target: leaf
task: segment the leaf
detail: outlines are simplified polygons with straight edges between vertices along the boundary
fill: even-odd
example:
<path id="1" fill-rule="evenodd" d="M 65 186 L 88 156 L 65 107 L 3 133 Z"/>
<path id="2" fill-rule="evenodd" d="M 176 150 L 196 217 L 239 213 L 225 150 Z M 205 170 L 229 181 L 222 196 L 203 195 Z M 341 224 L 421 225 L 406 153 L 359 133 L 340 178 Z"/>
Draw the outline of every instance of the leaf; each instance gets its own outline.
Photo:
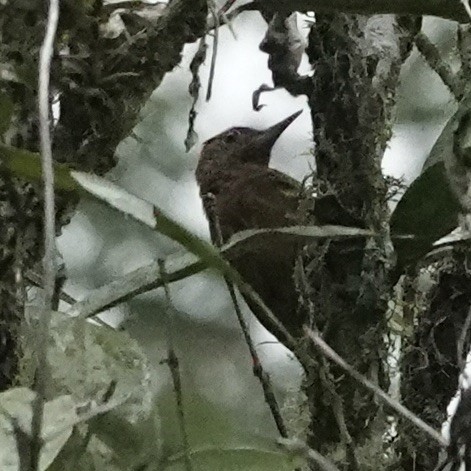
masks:
<path id="1" fill-rule="evenodd" d="M 252 243 L 254 238 L 260 243 L 265 243 L 264 237 L 288 237 L 299 239 L 299 243 L 305 243 L 308 239 L 362 237 L 373 235 L 371 231 L 362 229 L 340 226 L 293 226 L 289 227 L 242 231 L 235 234 L 219 251 L 210 244 L 181 228 L 176 232 L 183 234 L 182 244 L 194 253 L 179 253 L 169 256 L 166 260 L 167 281 L 171 283 L 178 281 L 196 274 L 209 267 L 219 270 L 237 284 L 240 280 L 239 276 L 226 261 L 224 255 L 234 260 L 253 250 L 253 244 L 245 244 L 249 239 Z M 152 262 L 90 292 L 85 300 L 75 303 L 70 309 L 68 313 L 73 316 L 90 317 L 109 307 L 125 301 L 139 294 L 162 286 L 162 281 L 159 276 L 160 270 L 157 262 Z M 206 258 L 205 251 L 211 255 Z M 199 253 L 196 258 L 194 252 Z"/>
<path id="2" fill-rule="evenodd" d="M 28 441 L 23 442 L 23 446 L 27 445 L 31 433 L 32 405 L 37 393 L 25 388 L 13 388 L 0 394 L 0 470 L 5 471 L 19 471 L 21 459 L 18 453 L 18 446 L 24 457 L 24 451 L 19 442 L 22 436 Z M 77 418 L 75 410 L 76 403 L 70 395 L 64 395 L 47 402 L 44 406 L 42 436 L 44 442 L 41 450 L 39 471 L 46 470 L 69 438 L 72 432 L 72 424 Z"/>
<path id="3" fill-rule="evenodd" d="M 7 94 L 0 91 L 0 137 L 9 129 L 14 108 L 13 103 L 10 99 Z"/>
<path id="4" fill-rule="evenodd" d="M 412 266 L 430 250 L 434 242 L 454 230 L 458 224 L 458 217 L 461 208 L 458 200 L 450 187 L 443 162 L 438 162 L 428 168 L 412 183 L 399 202 L 391 218 L 391 232 L 397 256 L 398 271 L 408 266 Z M 414 238 L 398 238 L 399 235 L 412 236 Z"/>
<path id="5" fill-rule="evenodd" d="M 357 237 L 366 237 L 375 235 L 372 231 L 360 228 L 334 225 L 328 225 L 318 226 L 313 225 L 309 226 L 294 226 L 263 229 L 255 229 L 241 231 L 233 235 L 227 245 L 227 249 L 250 239 L 268 237 L 266 236 L 280 237 L 284 236 L 291 237 L 294 241 L 299 240 L 299 242 L 305 241 L 311 239 L 337 239 Z"/>
<path id="6" fill-rule="evenodd" d="M 117 185 L 98 176 L 74 171 L 70 173 L 82 188 L 98 199 L 106 202 L 111 207 L 129 216 L 177 242 L 200 258 L 207 265 L 217 269 L 233 278 L 237 277 L 215 247 L 207 242 L 195 236 L 189 231 L 152 204 L 136 197 Z"/>
<path id="7" fill-rule="evenodd" d="M 50 377 L 49 389 L 55 394 L 68 394 L 81 406 L 74 421 L 66 426 L 72 426 L 86 421 L 91 432 L 114 451 L 116 459 L 123 460 L 135 459 L 149 447 L 148 437 L 152 437 L 154 442 L 158 439 L 149 432 L 153 429 L 148 425 L 155 422 L 154 391 L 151 385 L 151 372 L 148 360 L 138 344 L 125 332 L 103 327 L 57 312 L 53 312 L 50 325 L 50 342 L 48 348 L 48 373 Z M 42 310 L 29 306 L 26 313 L 31 322 L 31 328 L 25 333 L 24 346 L 25 351 L 22 369 L 24 376 L 30 369 L 32 377 L 34 370 L 34 351 L 29 347 L 35 343 L 29 340 L 36 335 L 35 327 Z M 123 469 L 129 469 L 129 462 Z M 29 381 L 27 376 L 21 381 Z"/>
<path id="8" fill-rule="evenodd" d="M 15 176 L 23 179 L 29 182 L 34 182 L 41 181 L 41 174 L 42 176 L 40 154 L 21 149 L 5 145 L 0 143 L 0 160 L 4 168 L 9 171 Z M 55 185 L 56 189 L 64 191 L 78 191 L 80 188 L 75 181 L 71 178 L 69 167 L 63 164 L 54 163 Z"/>
<path id="9" fill-rule="evenodd" d="M 244 446 L 224 447 L 213 446 L 215 447 L 204 447 L 190 451 L 191 462 L 195 471 L 211 470 L 228 471 L 271 471 L 275 469 L 278 471 L 292 471 L 296 466 L 290 454 L 274 447 L 268 448 Z M 183 455 L 179 454 L 174 456 L 169 459 L 167 464 L 163 469 L 167 471 L 185 471 Z"/>
<path id="10" fill-rule="evenodd" d="M 145 418 L 151 413 L 153 406 L 153 394 L 150 383 L 150 367 L 146 356 L 135 341 L 126 333 L 103 327 L 53 311 L 50 326 L 50 339 L 48 349 L 48 360 L 50 380 L 50 387 L 55 394 L 70 394 L 78 404 L 90 403 L 90 407 L 79 413 L 89 419 L 97 415 L 103 405 L 102 413 L 112 409 L 119 412 L 123 418 L 132 423 Z M 28 340 L 36 335 L 35 327 L 42 311 L 30 305 L 27 309 L 27 315 L 31 322 L 31 327 L 25 334 L 24 347 L 26 360 L 23 366 L 23 371 L 34 370 L 34 352 L 29 345 L 35 345 Z M 115 384 L 105 404 L 100 405 L 111 384 Z M 94 401 L 99 406 L 94 406 L 90 401 Z M 21 380 L 27 381 L 28 377 Z"/>
<path id="11" fill-rule="evenodd" d="M 181 226 L 159 209 L 151 204 L 127 192 L 115 184 L 96 175 L 73 171 L 66 165 L 54 163 L 55 187 L 59 191 L 75 192 L 79 194 L 90 194 L 99 199 L 106 202 L 111 207 L 145 224 L 179 243 L 211 265 L 223 269 L 225 263 L 214 247 L 206 242 L 194 237 L 189 231 Z M 0 143 L 0 159 L 4 167 L 16 176 L 31 182 L 41 181 L 41 163 L 39 154 L 25 150 L 5 145 Z"/>
<path id="12" fill-rule="evenodd" d="M 471 108 L 471 96 L 469 92 L 461 101 L 457 111 L 448 121 L 434 145 L 424 164 L 422 172 L 409 187 L 396 207 L 391 218 L 391 232 L 397 254 L 397 267 L 398 273 L 408 266 L 413 266 L 431 249 L 434 242 L 448 234 L 458 226 L 458 217 L 461 211 L 461 206 L 457 197 L 450 185 L 446 167 L 446 162 L 455 157 L 453 153 L 455 133 L 462 118 Z M 414 237 L 407 239 L 401 239 L 396 236 L 409 235 Z"/>
<path id="13" fill-rule="evenodd" d="M 55 185 L 58 190 L 89 194 L 105 202 L 111 207 L 129 216 L 177 242 L 199 257 L 206 266 L 217 269 L 237 283 L 239 277 L 213 245 L 195 236 L 154 205 L 131 194 L 114 183 L 96 175 L 71 170 L 68 166 L 56 163 L 54 167 L 55 177 Z M 330 238 L 368 236 L 371 232 L 356 228 L 348 228 L 337 226 L 301 226 L 288 228 L 250 231 L 237 236 L 239 240 L 232 243 L 237 244 L 245 238 L 259 237 L 270 234 L 282 233 L 296 237 L 305 238 Z M 29 181 L 37 181 L 41 179 L 41 166 L 39 154 L 0 144 L 0 157 L 5 167 L 15 175 Z M 192 269 L 188 272 L 196 273 Z"/>
<path id="14" fill-rule="evenodd" d="M 108 204 L 111 207 L 126 215 L 128 215 L 151 228 L 156 228 L 156 221 L 154 213 L 154 206 L 148 202 L 131 194 L 118 185 L 97 175 L 83 172 L 71 171 L 71 175 L 77 184 L 89 194 Z"/>

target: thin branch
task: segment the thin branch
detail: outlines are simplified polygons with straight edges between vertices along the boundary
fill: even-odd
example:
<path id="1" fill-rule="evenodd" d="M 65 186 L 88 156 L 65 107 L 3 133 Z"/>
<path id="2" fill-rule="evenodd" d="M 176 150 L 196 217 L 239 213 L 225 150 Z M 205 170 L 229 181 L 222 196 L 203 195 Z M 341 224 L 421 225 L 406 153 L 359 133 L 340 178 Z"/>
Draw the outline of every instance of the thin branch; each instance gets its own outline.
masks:
<path id="1" fill-rule="evenodd" d="M 214 29 L 218 26 L 224 25 L 228 25 L 234 37 L 235 34 L 232 28 L 232 24 L 233 20 L 239 16 L 239 14 L 245 11 L 250 11 L 250 9 L 242 8 L 244 6 L 240 6 L 228 13 L 219 11 L 217 18 L 211 17 L 208 21 L 208 26 L 207 24 L 208 31 Z"/>
<path id="2" fill-rule="evenodd" d="M 329 359 L 335 363 L 347 372 L 351 376 L 361 384 L 372 392 L 386 404 L 404 417 L 429 436 L 443 447 L 447 447 L 447 442 L 439 433 L 404 406 L 397 401 L 393 399 L 385 392 L 379 388 L 379 387 L 357 371 L 334 351 L 320 336 L 317 332 L 305 327 L 304 329 L 306 334 L 317 348 Z"/>
<path id="3" fill-rule="evenodd" d="M 32 285 L 42 289 L 44 289 L 43 284 L 43 279 L 39 274 L 32 270 L 28 270 L 25 275 L 25 280 L 29 281 Z M 61 286 L 57 291 L 57 297 L 62 301 L 70 305 L 71 306 L 78 302 L 77 300 L 65 292 Z M 93 321 L 101 326 L 114 330 L 116 329 L 98 317 L 96 315 Z"/>
<path id="4" fill-rule="evenodd" d="M 33 285 L 39 288 L 44 289 L 43 281 L 43 277 L 39 274 L 32 270 L 28 270 L 24 276 L 27 281 Z M 63 291 L 62 289 L 59 294 L 60 300 L 61 300 L 70 305 L 76 304 L 77 300 Z"/>
<path id="5" fill-rule="evenodd" d="M 237 0 L 227 0 L 224 5 L 220 8 L 219 13 L 220 14 L 225 14 L 231 7 L 236 1 Z"/>
<path id="6" fill-rule="evenodd" d="M 54 177 L 50 128 L 50 109 L 49 98 L 50 72 L 52 59 L 54 51 L 54 43 L 59 14 L 59 0 L 50 0 L 45 37 L 39 53 L 39 69 L 38 92 L 40 144 L 44 190 L 44 304 L 44 310 L 40 319 L 37 340 L 36 398 L 33 404 L 30 451 L 30 471 L 38 471 L 42 441 L 42 425 L 44 409 L 47 363 L 47 349 L 51 312 L 56 285 L 56 260 L 55 227 L 54 182 Z"/>
<path id="7" fill-rule="evenodd" d="M 457 342 L 457 359 L 460 370 L 463 374 L 466 367 L 466 359 L 465 344 L 471 325 L 471 307 L 468 311 L 467 316 L 461 330 L 460 335 Z"/>
<path id="8" fill-rule="evenodd" d="M 469 0 L 461 0 L 461 2 L 463 5 L 467 14 L 471 20 L 471 8 L 469 2 Z"/>
<path id="9" fill-rule="evenodd" d="M 322 471 L 340 471 L 338 467 L 331 462 L 318 452 L 308 447 L 306 443 L 295 439 L 280 439 L 277 441 L 289 451 L 297 454 L 304 457 L 307 461 L 319 466 Z"/>
<path id="10" fill-rule="evenodd" d="M 263 390 L 265 400 L 270 410 L 280 435 L 284 438 L 288 438 L 288 433 L 279 408 L 268 373 L 264 370 L 250 334 L 248 325 L 242 313 L 238 302 L 234 285 L 228 278 L 224 277 L 226 285 L 232 301 L 236 315 L 250 353 L 252 360 L 254 376 L 258 378 Z M 211 237 L 217 247 L 221 248 L 223 241 L 221 230 L 215 209 L 215 196 L 209 193 L 203 196 L 207 211 L 209 222 Z"/>
<path id="11" fill-rule="evenodd" d="M 319 375 L 324 387 L 327 390 L 331 397 L 331 408 L 337 424 L 341 440 L 344 446 L 345 446 L 346 454 L 349 458 L 348 460 L 350 469 L 354 470 L 358 470 L 358 464 L 353 447 L 353 441 L 348 429 L 345 417 L 344 406 L 342 399 L 336 389 L 331 371 L 326 357 L 323 355 Z"/>
<path id="12" fill-rule="evenodd" d="M 336 389 L 326 356 L 322 356 L 318 371 L 321 382 L 332 398 L 331 403 L 332 411 L 336 420 L 341 438 L 349 455 L 349 466 L 354 470 L 358 469 L 358 463 L 354 451 L 352 438 L 348 430 L 346 423 L 343 402 Z M 301 254 L 299 254 L 296 262 L 294 275 L 295 279 L 296 287 L 300 294 L 300 298 L 301 306 L 305 307 L 309 316 L 307 320 L 311 326 L 315 324 L 316 317 L 315 308 L 309 293 L 309 286 L 306 278 L 306 274 L 303 265 L 303 259 Z"/>
<path id="13" fill-rule="evenodd" d="M 201 83 L 199 75 L 199 69 L 204 62 L 206 57 L 207 46 L 204 34 L 199 42 L 198 48 L 189 66 L 192 76 L 192 80 L 189 86 L 189 92 L 192 99 L 192 104 L 189 113 L 187 135 L 185 139 L 185 148 L 187 153 L 195 143 L 197 139 L 197 135 L 194 129 L 195 121 L 198 114 L 196 107 L 199 97 L 199 91 L 201 87 Z"/>
<path id="14" fill-rule="evenodd" d="M 295 439 L 289 439 L 281 438 L 277 440 L 276 444 L 282 447 L 294 456 L 299 456 L 305 458 L 310 462 L 314 463 L 319 466 L 316 470 L 321 471 L 341 471 L 333 463 L 316 451 L 309 448 L 307 444 Z M 192 455 L 196 455 L 211 452 L 215 452 L 219 453 L 241 451 L 241 452 L 248 451 L 258 453 L 260 449 L 247 446 L 232 446 L 228 447 L 217 445 L 205 445 L 192 449 Z M 166 468 L 181 460 L 181 453 L 178 453 L 164 459 L 163 464 L 165 468 Z"/>
<path id="15" fill-rule="evenodd" d="M 185 471 L 192 471 L 193 467 L 191 461 L 189 440 L 186 428 L 185 417 L 183 405 L 183 401 L 181 377 L 178 358 L 175 351 L 174 338 L 174 316 L 172 310 L 173 309 L 164 261 L 161 259 L 158 260 L 160 274 L 162 278 L 166 301 L 166 322 L 167 344 L 167 363 L 171 373 L 175 394 L 177 406 L 177 413 L 182 441 L 185 467 Z"/>
<path id="16" fill-rule="evenodd" d="M 18 467 L 18 471 L 29 471 L 30 469 L 31 458 L 30 455 L 30 449 L 28 449 L 28 445 L 30 442 L 30 436 L 25 432 L 22 429 L 18 422 L 17 418 L 11 416 L 3 411 L 2 410 L 2 414 L 9 418 L 12 427 L 12 431 L 15 438 L 16 450 L 19 462 Z"/>
<path id="17" fill-rule="evenodd" d="M 92 317 L 110 308 L 127 301 L 138 295 L 162 287 L 162 281 L 159 275 L 158 262 L 154 262 L 130 272 L 107 284 L 93 290 L 82 300 L 78 302 L 67 311 L 69 315 L 85 318 Z M 302 241 L 319 238 L 324 239 L 341 239 L 345 237 L 357 237 L 373 235 L 371 231 L 363 229 L 324 225 L 326 226 L 294 226 L 281 228 L 250 230 L 240 232 L 232 237 L 230 241 L 221 248 L 221 254 L 229 254 L 233 257 L 239 257 L 245 254 L 243 242 L 268 232 L 279 234 L 290 234 Z M 205 261 L 193 253 L 177 254 L 168 257 L 166 263 L 167 268 L 168 282 L 175 282 L 198 273 L 208 267 Z M 171 235 L 171 231 L 180 229 L 172 225 L 164 232 L 160 229 L 161 233 Z M 224 262 L 224 266 L 218 266 L 219 271 L 223 271 L 228 268 Z M 192 253 L 196 246 L 185 245 Z M 204 243 L 198 240 L 197 244 Z M 162 220 L 162 214 L 158 217 Z M 135 219 L 141 222 L 141 219 Z"/>
<path id="18" fill-rule="evenodd" d="M 415 43 L 419 51 L 429 66 L 438 74 L 442 81 L 454 96 L 457 101 L 460 101 L 463 96 L 464 89 L 461 82 L 459 75 L 453 73 L 450 67 L 442 57 L 438 49 L 423 32 L 419 32 L 415 38 Z"/>
<path id="19" fill-rule="evenodd" d="M 44 189 L 44 246 L 45 250 L 44 259 L 44 307 L 50 310 L 54 296 L 56 277 L 55 213 L 54 194 L 54 176 L 50 124 L 50 106 L 49 99 L 50 71 L 59 12 L 59 0 L 50 0 L 46 34 L 40 52 L 38 93 L 40 141 L 42 168 L 42 174 Z"/>
<path id="20" fill-rule="evenodd" d="M 212 89 L 214 78 L 216 62 L 218 48 L 219 36 L 219 25 L 220 27 L 219 16 L 214 8 L 216 8 L 213 0 L 210 0 L 208 7 L 211 13 L 214 23 L 213 44 L 211 60 L 208 82 L 206 98 L 206 102 L 210 100 L 212 93 Z"/>

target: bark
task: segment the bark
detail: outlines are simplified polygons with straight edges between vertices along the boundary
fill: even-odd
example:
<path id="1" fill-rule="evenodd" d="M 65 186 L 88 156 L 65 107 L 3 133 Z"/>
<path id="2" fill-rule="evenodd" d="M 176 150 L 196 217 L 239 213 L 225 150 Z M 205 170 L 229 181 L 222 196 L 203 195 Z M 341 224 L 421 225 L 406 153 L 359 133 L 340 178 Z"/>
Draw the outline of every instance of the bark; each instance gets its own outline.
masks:
<path id="1" fill-rule="evenodd" d="M 391 131 L 391 115 L 401 65 L 410 52 L 413 38 L 421 24 L 407 18 L 384 16 L 363 17 L 336 14 L 317 16 L 309 37 L 308 55 L 315 71 L 313 93 L 309 98 L 312 111 L 317 171 L 315 183 L 318 196 L 313 207 L 316 223 L 349 225 L 373 228 L 379 235 L 368 242 L 331 242 L 328 246 L 313 248 L 306 265 L 311 293 L 311 321 L 322 333 L 325 340 L 359 371 L 386 388 L 388 381 L 383 368 L 386 301 L 389 295 L 388 274 L 392 252 L 388 231 L 387 188 L 381 172 L 381 160 Z M 313 366 L 309 369 L 306 389 L 312 416 L 310 446 L 324 451 L 341 442 L 348 470 L 359 467 L 354 451 L 372 429 L 378 409 L 373 399 L 354 381 L 313 353 Z"/>
<path id="2" fill-rule="evenodd" d="M 183 46 L 203 35 L 206 26 L 207 8 L 205 0 L 174 0 L 156 19 L 149 20 L 133 14 L 122 15 L 127 29 L 116 37 L 107 37 L 104 33 L 109 13 L 98 0 L 90 6 L 90 2 L 63 1 L 61 7 L 56 56 L 52 68 L 52 90 L 60 95 L 60 118 L 54 130 L 54 156 L 57 161 L 65 162 L 77 169 L 103 174 L 115 165 L 114 151 L 119 142 L 127 136 L 137 121 L 139 110 L 162 80 L 165 74 L 180 62 Z M 0 182 L 0 209 L 2 213 L 2 226 L 0 240 L 0 390 L 7 389 L 14 381 L 17 373 L 18 347 L 18 331 L 22 320 L 25 283 L 23 278 L 26 271 L 36 267 L 42 256 L 42 222 L 41 193 L 38 189 L 20 182 L 3 172 Z M 39 48 L 43 39 L 46 13 L 44 2 L 36 0 L 7 2 L 0 6 L 0 19 L 2 42 L 0 50 L 0 64 L 11 72 L 12 80 L 0 82 L 2 88 L 13 102 L 15 111 L 14 121 L 8 134 L 9 144 L 36 151 L 38 147 L 36 97 L 36 76 Z M 66 222 L 76 201 L 58 197 L 57 206 L 59 227 Z"/>
<path id="3" fill-rule="evenodd" d="M 270 9 L 279 11 L 283 9 L 293 11 L 314 11 L 318 13 L 350 13 L 367 15 L 382 14 L 392 14 L 418 16 L 427 15 L 435 16 L 466 23 L 471 21 L 463 5 L 460 1 L 446 0 L 398 0 L 394 1 L 388 0 L 282 0 L 254 0 L 255 4 L 259 5 L 266 10 Z"/>
<path id="4" fill-rule="evenodd" d="M 458 389 L 458 379 L 466 360 L 470 344 L 470 332 L 465 330 L 469 322 L 471 299 L 471 278 L 467 265 L 467 250 L 459 249 L 454 255 L 441 263 L 435 286 L 427 296 L 425 307 L 416 313 L 416 326 L 412 337 L 407 343 L 402 361 L 402 371 L 401 393 L 404 404 L 420 417 L 439 430 L 447 417 L 447 406 Z M 436 444 L 417 434 L 408 424 L 402 423 L 399 429 L 399 440 L 397 447 L 400 457 L 400 461 L 395 469 L 423 471 L 433 469 L 437 464 L 440 449 Z"/>

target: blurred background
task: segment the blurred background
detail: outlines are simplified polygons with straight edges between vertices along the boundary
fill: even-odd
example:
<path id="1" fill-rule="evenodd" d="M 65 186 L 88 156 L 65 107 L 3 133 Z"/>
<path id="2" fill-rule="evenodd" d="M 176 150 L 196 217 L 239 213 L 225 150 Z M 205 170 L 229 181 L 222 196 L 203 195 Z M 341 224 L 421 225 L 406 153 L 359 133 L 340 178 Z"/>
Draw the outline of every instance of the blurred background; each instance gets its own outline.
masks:
<path id="1" fill-rule="evenodd" d="M 189 64 L 198 47 L 194 44 L 186 46 L 180 66 L 169 74 L 141 112 L 141 121 L 130 136 L 118 148 L 119 165 L 107 176 L 132 193 L 157 205 L 193 232 L 209 240 L 209 235 L 194 177 L 194 172 L 202 142 L 229 127 L 239 125 L 264 128 L 302 108 L 306 110 L 282 135 L 273 151 L 272 166 L 301 180 L 313 165 L 310 115 L 305 98 L 294 98 L 282 90 L 263 94 L 260 101 L 266 105 L 259 113 L 252 111 L 251 93 L 263 83 L 271 84 L 271 75 L 267 67 L 267 56 L 257 49 L 267 27 L 258 12 L 246 12 L 233 22 L 234 36 L 227 27 L 221 27 L 212 99 L 204 102 L 211 53 L 200 71 L 203 86 L 196 123 L 199 140 L 191 151 L 186 154 L 184 146 L 191 100 L 187 89 L 191 79 Z M 264 401 L 259 382 L 253 377 L 251 360 L 231 306 L 229 296 L 220 278 L 210 273 L 204 273 L 171 285 L 171 296 L 176 312 L 175 339 L 183 380 L 183 392 L 192 445 L 252 442 L 258 436 L 277 436 L 276 429 Z M 182 250 L 175 243 L 120 216 L 97 202 L 83 201 L 71 222 L 63 231 L 58 243 L 69 275 L 65 291 L 76 299 L 82 299 L 88 291 L 152 261 Z M 397 108 L 397 124 L 383 163 L 385 174 L 402 177 L 408 184 L 419 174 L 422 164 L 444 124 L 456 107 L 447 90 L 415 51 L 404 66 Z M 125 329 L 141 343 L 155 368 L 153 381 L 160 406 L 164 441 L 170 447 L 179 441 L 172 440 L 172 434 L 176 434 L 174 398 L 170 388 L 168 366 L 160 363 L 166 357 L 163 292 L 156 290 L 102 315 L 104 320 Z M 300 369 L 292 355 L 261 327 L 246 308 L 255 342 L 263 364 L 270 374 L 280 399 L 290 401 L 295 398 L 301 375 Z M 454 24 L 443 20 L 426 18 L 424 30 L 453 64 Z M 300 68 L 300 73 L 313 73 L 305 60 Z M 307 35 L 305 19 L 299 18 L 300 28 Z"/>

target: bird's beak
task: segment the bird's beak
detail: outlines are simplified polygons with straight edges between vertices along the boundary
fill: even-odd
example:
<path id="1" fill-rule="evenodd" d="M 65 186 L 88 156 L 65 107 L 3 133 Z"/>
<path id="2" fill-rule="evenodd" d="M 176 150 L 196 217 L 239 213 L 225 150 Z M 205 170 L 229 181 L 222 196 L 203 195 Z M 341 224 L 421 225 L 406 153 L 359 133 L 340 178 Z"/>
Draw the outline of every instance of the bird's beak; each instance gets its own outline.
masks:
<path id="1" fill-rule="evenodd" d="M 276 124 L 260 132 L 260 135 L 257 140 L 261 148 L 271 148 L 279 137 L 288 126 L 301 114 L 303 110 L 299 110 Z"/>

